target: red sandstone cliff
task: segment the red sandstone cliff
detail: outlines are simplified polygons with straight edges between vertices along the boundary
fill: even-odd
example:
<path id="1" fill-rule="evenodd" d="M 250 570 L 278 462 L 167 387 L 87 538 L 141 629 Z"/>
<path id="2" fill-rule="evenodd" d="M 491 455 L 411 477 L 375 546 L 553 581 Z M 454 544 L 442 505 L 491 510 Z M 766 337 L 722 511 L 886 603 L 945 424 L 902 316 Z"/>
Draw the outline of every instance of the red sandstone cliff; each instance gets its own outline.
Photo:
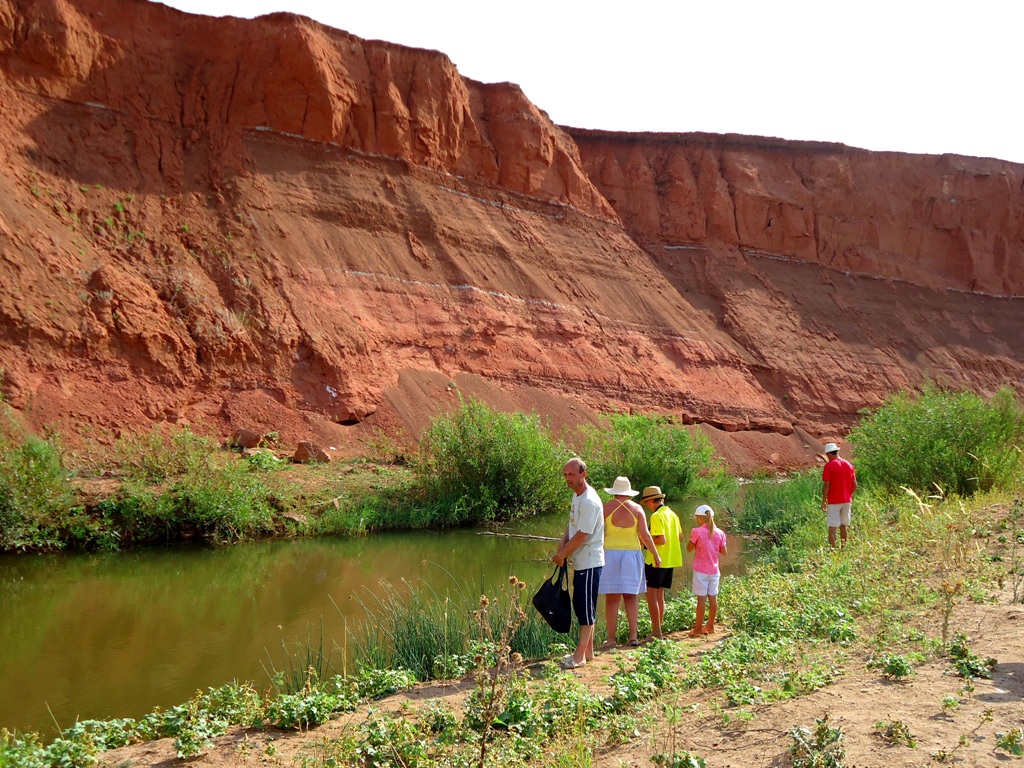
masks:
<path id="1" fill-rule="evenodd" d="M 861 407 L 877 405 L 888 391 L 930 377 L 989 390 L 1007 382 L 1022 388 L 1023 168 L 1002 161 L 871 153 L 839 146 L 720 136 L 628 136 L 559 128 L 512 84 L 486 85 L 463 79 L 443 54 L 365 41 L 296 16 L 279 14 L 251 21 L 197 17 L 138 0 L 0 0 L 0 114 L 9 128 L 0 139 L 0 352 L 5 396 L 37 428 L 50 424 L 74 435 L 171 419 L 279 431 L 288 441 L 312 436 L 349 451 L 375 428 L 415 432 L 457 388 L 503 407 L 536 408 L 564 424 L 610 408 L 664 411 L 705 426 L 739 465 L 799 462 L 812 437 L 841 434 Z"/>

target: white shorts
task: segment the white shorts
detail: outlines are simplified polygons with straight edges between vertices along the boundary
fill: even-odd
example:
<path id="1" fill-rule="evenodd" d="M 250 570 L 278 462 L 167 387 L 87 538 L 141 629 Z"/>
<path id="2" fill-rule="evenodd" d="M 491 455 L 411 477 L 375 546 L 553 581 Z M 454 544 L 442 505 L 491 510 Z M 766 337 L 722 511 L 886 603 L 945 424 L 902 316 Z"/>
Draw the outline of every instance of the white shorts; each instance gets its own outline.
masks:
<path id="1" fill-rule="evenodd" d="M 851 518 L 851 503 L 848 502 L 843 504 L 829 504 L 827 507 L 827 525 L 831 528 L 836 528 L 842 526 L 849 526 Z"/>
<path id="2" fill-rule="evenodd" d="M 706 596 L 717 596 L 719 590 L 720 574 L 707 574 L 700 572 L 694 571 L 693 575 L 692 590 L 694 595 L 699 597 Z"/>

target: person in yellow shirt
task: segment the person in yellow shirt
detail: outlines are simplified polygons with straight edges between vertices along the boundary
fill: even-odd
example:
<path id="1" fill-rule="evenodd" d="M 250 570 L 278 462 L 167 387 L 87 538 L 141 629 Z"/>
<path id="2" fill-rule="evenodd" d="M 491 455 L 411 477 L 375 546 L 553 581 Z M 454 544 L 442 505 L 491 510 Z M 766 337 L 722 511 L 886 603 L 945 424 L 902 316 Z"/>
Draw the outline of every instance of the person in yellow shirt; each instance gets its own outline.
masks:
<path id="1" fill-rule="evenodd" d="M 672 587 L 673 569 L 683 565 L 681 540 L 682 532 L 680 521 L 675 512 L 664 503 L 665 497 L 659 486 L 650 486 L 644 489 L 640 497 L 640 503 L 651 513 L 650 526 L 650 533 L 660 559 L 660 568 L 655 563 L 654 553 L 648 551 L 645 556 L 645 576 L 647 584 L 646 597 L 652 625 L 652 637 L 662 638 L 662 626 L 665 610 L 665 591 Z"/>

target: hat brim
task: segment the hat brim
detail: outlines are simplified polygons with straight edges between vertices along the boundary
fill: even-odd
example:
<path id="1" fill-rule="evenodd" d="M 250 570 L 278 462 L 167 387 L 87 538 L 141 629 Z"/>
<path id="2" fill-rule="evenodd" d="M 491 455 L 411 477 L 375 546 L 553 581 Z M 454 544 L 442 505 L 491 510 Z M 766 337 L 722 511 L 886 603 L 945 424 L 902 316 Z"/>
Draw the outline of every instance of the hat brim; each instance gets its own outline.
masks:
<path id="1" fill-rule="evenodd" d="M 639 495 L 640 491 L 630 490 L 616 490 L 613 488 L 605 488 L 604 491 L 609 494 L 615 496 L 623 495 L 633 497 Z"/>
<path id="2" fill-rule="evenodd" d="M 639 501 L 656 500 L 664 500 L 666 497 L 663 495 L 658 495 L 656 496 L 652 496 L 642 497 Z"/>

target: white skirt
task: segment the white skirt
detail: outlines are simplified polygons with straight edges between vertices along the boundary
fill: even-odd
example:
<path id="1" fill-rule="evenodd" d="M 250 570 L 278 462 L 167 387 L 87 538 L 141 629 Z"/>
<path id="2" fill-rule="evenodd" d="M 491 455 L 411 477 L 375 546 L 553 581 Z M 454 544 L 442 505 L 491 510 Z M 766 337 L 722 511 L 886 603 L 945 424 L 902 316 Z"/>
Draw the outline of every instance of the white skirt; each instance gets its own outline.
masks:
<path id="1" fill-rule="evenodd" d="M 621 594 L 636 595 L 646 593 L 646 585 L 644 567 L 644 558 L 641 550 L 605 550 L 605 564 L 600 577 L 598 594 Z"/>

